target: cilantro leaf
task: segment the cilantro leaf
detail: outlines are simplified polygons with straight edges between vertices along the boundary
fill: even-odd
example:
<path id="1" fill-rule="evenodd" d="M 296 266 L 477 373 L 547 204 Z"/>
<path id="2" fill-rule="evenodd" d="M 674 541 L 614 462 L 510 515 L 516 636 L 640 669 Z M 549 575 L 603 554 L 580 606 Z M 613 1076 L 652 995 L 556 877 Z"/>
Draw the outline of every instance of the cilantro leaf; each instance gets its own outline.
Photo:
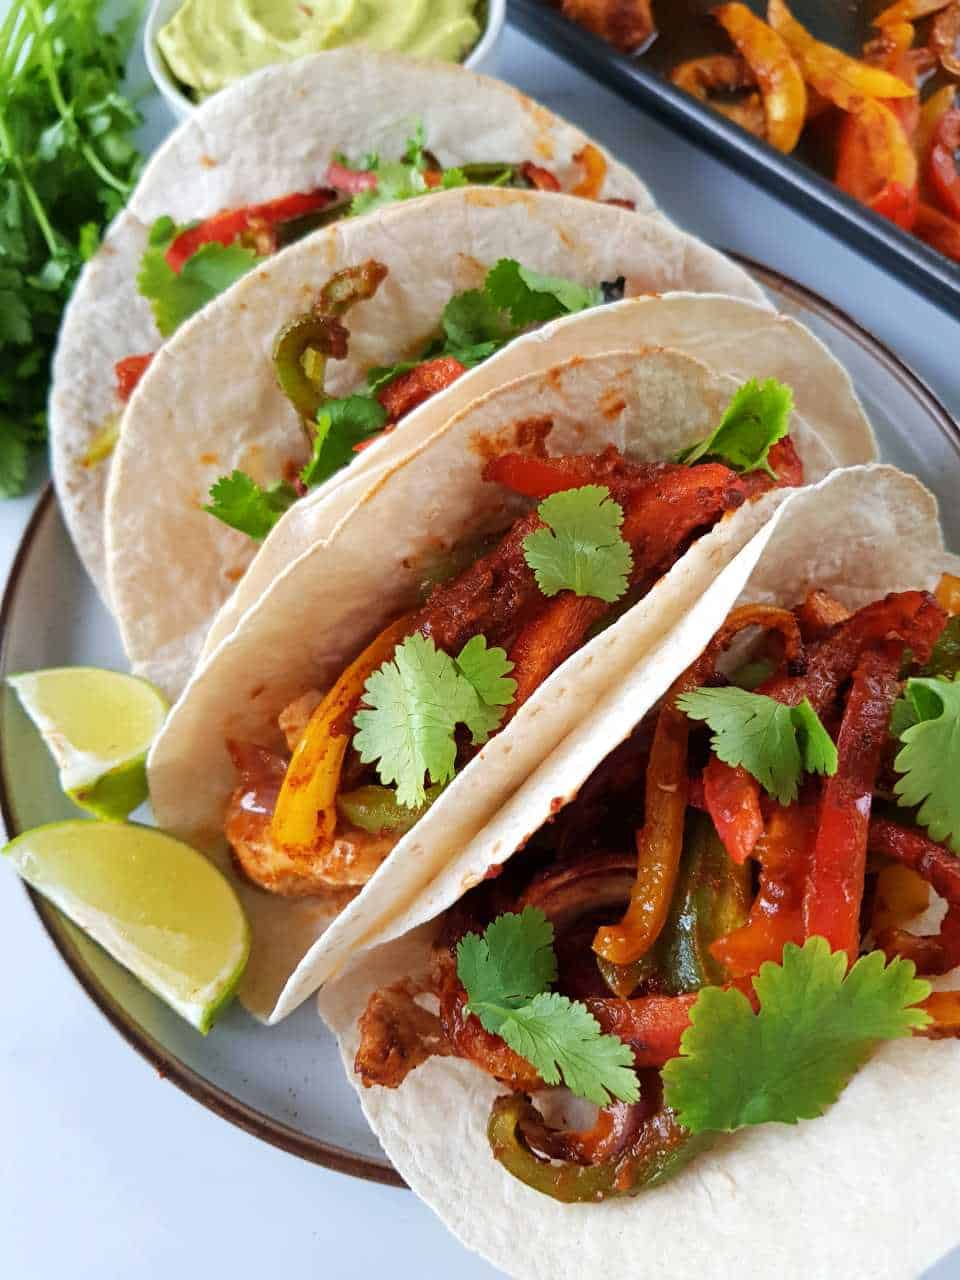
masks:
<path id="1" fill-rule="evenodd" d="M 406 140 L 406 146 L 402 158 L 402 162 L 421 171 L 427 167 L 427 162 L 424 154 L 426 142 L 424 125 L 422 119 L 418 119 L 414 127 L 413 135 Z"/>
<path id="2" fill-rule="evenodd" d="M 554 928 L 542 910 L 528 905 L 520 914 L 504 913 L 495 918 L 481 936 L 469 932 L 457 945 L 457 973 L 468 994 L 469 1010 L 477 1014 L 485 1028 L 496 1035 L 506 1013 L 547 990 L 557 977 L 557 963 L 553 948 Z"/>
<path id="3" fill-rule="evenodd" d="M 359 216 L 390 204 L 425 194 L 432 189 L 428 186 L 420 169 L 412 164 L 394 161 L 379 164 L 375 169 L 377 176 L 376 186 L 360 192 L 351 200 L 350 215 Z"/>
<path id="4" fill-rule="evenodd" d="M 579 596 L 593 596 L 612 604 L 627 590 L 627 578 L 633 563 L 631 549 L 620 533 L 624 511 L 610 496 L 609 489 L 598 484 L 554 493 L 538 505 L 538 514 L 549 528 L 536 530 L 523 540 L 525 560 L 534 572 L 541 591 L 548 597 L 569 589 Z"/>
<path id="5" fill-rule="evenodd" d="M 704 458 L 714 458 L 744 472 L 763 470 L 776 479 L 768 460 L 770 448 L 787 434 L 793 406 L 792 388 L 771 377 L 762 383 L 753 378 L 742 385 L 733 396 L 716 429 L 703 440 L 681 452 L 678 460 L 689 465 Z"/>
<path id="6" fill-rule="evenodd" d="M 900 806 L 919 806 L 917 821 L 927 829 L 934 840 L 948 843 L 953 852 L 960 855 L 960 694 L 960 681 L 931 677 L 914 677 L 906 682 L 906 708 L 901 707 L 902 699 L 895 705 L 892 726 L 897 725 L 899 738 L 904 745 L 895 758 L 894 767 L 901 775 L 894 787 Z M 904 727 L 907 714 L 913 715 L 913 722 Z"/>
<path id="7" fill-rule="evenodd" d="M 466 934 L 457 946 L 457 973 L 469 997 L 464 1013 L 474 1013 L 488 1032 L 501 1036 L 509 1046 L 532 1064 L 548 1085 L 563 1082 L 574 1093 L 604 1107 L 615 1097 L 634 1102 L 640 1095 L 630 1047 L 615 1036 L 602 1034 L 598 1023 L 583 1004 L 545 990 L 558 976 L 553 944 L 553 926 L 541 910 L 527 906 L 521 914 L 507 913 L 495 918 L 482 935 Z"/>
<path id="8" fill-rule="evenodd" d="M 296 492 L 290 485 L 280 482 L 264 489 L 245 473 L 235 469 L 231 475 L 220 478 L 210 489 L 211 503 L 202 509 L 223 522 L 256 540 L 262 540 L 297 498 Z"/>
<path id="9" fill-rule="evenodd" d="M 312 456 L 300 473 L 301 480 L 309 487 L 317 486 L 352 461 L 354 457 L 354 446 L 378 434 L 386 424 L 387 414 L 380 402 L 368 395 L 354 395 L 328 401 L 317 415 L 317 428 L 314 440 Z"/>
<path id="10" fill-rule="evenodd" d="M 445 339 L 444 354 L 448 353 L 448 347 L 465 348 L 489 342 L 501 343 L 511 336 L 510 327 L 500 307 L 484 291 L 473 289 L 454 296 L 447 302 L 443 312 L 441 326 Z"/>
<path id="11" fill-rule="evenodd" d="M 704 987 L 690 1011 L 691 1024 L 681 1039 L 681 1055 L 664 1066 L 665 1100 L 691 1132 L 724 1131 L 771 1121 L 790 1123 L 819 1116 L 835 1101 L 855 1071 L 864 1064 L 879 1041 L 904 1037 L 929 1022 L 929 1015 L 915 1006 L 930 993 L 929 983 L 916 979 L 913 962 L 898 957 L 886 965 L 884 953 L 876 951 L 860 958 L 846 975 L 847 953 L 831 953 L 826 939 L 813 936 L 801 948 L 791 943 L 784 948 L 782 965 L 766 962 L 752 982 L 761 1004 L 757 1015 L 739 990 Z"/>
<path id="12" fill-rule="evenodd" d="M 796 801 L 800 774 L 805 771 L 829 775 L 836 773 L 838 761 L 836 748 L 807 698 L 799 706 L 789 707 L 767 696 L 735 687 L 695 689 L 678 697 L 677 706 L 691 719 L 705 721 L 713 731 L 711 746 L 718 759 L 732 766 L 743 766 L 772 795 L 784 806 Z"/>
<path id="13" fill-rule="evenodd" d="M 28 445 L 24 439 L 12 431 L 0 433 L 0 496 L 11 496 L 22 492 L 26 481 Z M 4 304 L 0 296 L 0 308 Z"/>
<path id="14" fill-rule="evenodd" d="M 238 244 L 226 246 L 213 242 L 204 245 L 186 261 L 178 274 L 167 262 L 165 256 L 166 249 L 181 229 L 175 226 L 168 217 L 154 222 L 148 246 L 143 255 L 137 279 L 138 290 L 150 303 L 158 330 L 165 337 L 169 336 L 188 318 L 246 274 L 258 261 L 257 253 Z"/>
<path id="15" fill-rule="evenodd" d="M 398 646 L 393 657 L 366 679 L 363 707 L 353 717 L 357 732 L 352 743 L 364 763 L 376 762 L 381 781 L 388 785 L 396 782 L 398 804 L 411 808 L 422 806 L 426 795 L 424 777 L 436 784 L 448 782 L 454 777 L 456 757 L 455 729 L 459 723 L 468 726 L 475 744 L 482 743 L 503 719 L 504 707 L 515 696 L 515 681 L 503 679 L 512 666 L 501 648 L 488 649 L 482 636 L 467 643 L 456 660 L 437 648 L 433 641 L 415 632 Z"/>
<path id="16" fill-rule="evenodd" d="M 516 260 L 503 258 L 499 260 L 486 276 L 484 290 L 489 299 L 498 307 L 508 312 L 515 328 L 519 330 L 533 324 L 541 324 L 562 315 L 574 313 L 601 304 L 603 300 L 602 290 L 581 285 L 568 279 L 543 275 L 520 265 Z"/>

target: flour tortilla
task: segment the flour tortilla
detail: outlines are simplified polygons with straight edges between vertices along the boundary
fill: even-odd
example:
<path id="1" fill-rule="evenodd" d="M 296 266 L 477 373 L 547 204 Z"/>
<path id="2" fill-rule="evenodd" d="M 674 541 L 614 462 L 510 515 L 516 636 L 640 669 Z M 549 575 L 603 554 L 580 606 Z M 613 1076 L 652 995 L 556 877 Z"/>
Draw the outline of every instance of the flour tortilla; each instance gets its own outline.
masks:
<path id="1" fill-rule="evenodd" d="M 277 712 L 302 691 L 329 687 L 352 658 L 390 621 L 416 605 L 426 569 L 437 554 L 484 529 L 504 528 L 530 504 L 481 479 L 489 452 L 522 446 L 522 425 L 531 418 L 549 418 L 553 425 L 545 445 L 550 453 L 591 452 L 613 442 L 633 459 L 665 459 L 709 432 L 738 384 L 685 354 L 659 347 L 582 357 L 515 381 L 477 400 L 391 470 L 373 475 L 367 494 L 326 539 L 312 545 L 272 581 L 263 595 L 199 668 L 173 710 L 147 762 L 151 799 L 159 825 L 222 857 L 222 816 L 236 776 L 224 739 L 278 745 Z M 422 891 L 492 818 L 535 767 L 590 713 L 597 700 L 678 624 L 686 607 L 697 599 L 783 498 L 783 491 L 760 503 L 749 503 L 701 538 L 648 595 L 555 672 L 500 733 L 492 738 L 408 834 L 319 945 L 305 953 L 281 990 L 263 977 L 261 960 L 275 980 L 274 943 L 300 905 L 246 889 L 263 915 L 254 925 L 253 952 L 243 996 L 252 1009 L 276 1020 L 289 1012 Z M 818 479 L 833 465 L 828 450 L 796 414 L 790 428 L 810 479 Z"/>
<path id="2" fill-rule="evenodd" d="M 834 467 L 862 464 L 877 456 L 872 430 L 847 372 L 818 338 L 795 320 L 746 299 L 717 294 L 671 293 L 635 298 L 555 321 L 516 343 L 508 352 L 475 370 L 469 390 L 474 398 L 505 382 L 504 371 L 536 373 L 573 356 L 636 346 L 663 346 L 684 352 L 738 380 L 776 378 L 792 387 L 798 416 L 820 440 Z M 283 568 L 300 552 L 329 533 L 342 511 L 347 511 L 369 482 L 366 470 L 383 456 L 377 449 L 367 449 L 352 466 L 350 476 L 340 484 L 337 503 L 329 502 L 330 485 L 299 503 L 279 522 L 214 620 L 204 643 L 202 657 L 213 651 Z M 425 414 L 404 422 L 402 444 L 410 449 L 428 436 L 434 416 Z"/>
<path id="3" fill-rule="evenodd" d="M 358 1089 L 367 1119 L 398 1171 L 462 1242 L 511 1276 L 540 1280 L 597 1275 L 620 1280 L 686 1275 L 722 1280 L 741 1271 L 747 1249 L 750 1275 L 769 1280 L 790 1276 L 843 1276 L 855 1280 L 912 1280 L 958 1241 L 956 1209 L 960 1178 L 954 1147 L 959 1115 L 960 1043 L 913 1040 L 884 1045 L 824 1117 L 795 1126 L 765 1125 L 724 1138 L 665 1186 L 629 1199 L 564 1207 L 511 1178 L 492 1158 L 484 1133 L 491 1104 L 504 1089 L 470 1062 L 435 1058 L 415 1070 L 398 1089 Z M 423 970 L 435 926 L 427 922 L 544 821 L 553 804 L 570 799 L 591 771 L 649 709 L 650 670 L 659 663 L 661 692 L 696 655 L 734 604 L 758 600 L 793 605 L 811 585 L 822 586 L 854 608 L 893 590 L 934 585 L 944 562 L 934 500 L 917 481 L 888 467 L 868 467 L 835 474 L 813 489 L 796 492 L 728 566 L 663 647 L 610 693 L 601 707 L 527 782 L 497 820 L 397 926 L 414 930 L 357 958 L 342 979 L 320 994 L 320 1012 L 340 1037 L 344 1064 L 352 1080 L 359 1014 L 375 988 Z"/>
<path id="4" fill-rule="evenodd" d="M 415 123 L 422 120 L 428 145 L 445 167 L 480 161 L 533 161 L 548 166 L 566 190 L 576 185 L 583 171 L 573 158 L 589 140 L 581 131 L 504 83 L 447 63 L 431 63 L 347 47 L 265 69 L 202 104 L 152 156 L 126 209 L 112 225 L 103 245 L 81 277 L 65 315 L 55 362 L 50 418 L 54 478 L 69 530 L 85 565 L 106 600 L 106 571 L 102 519 L 110 459 L 88 467 L 83 461 L 106 420 L 117 410 L 112 366 L 123 357 L 155 350 L 162 344 L 148 305 L 136 289 L 136 277 L 151 222 L 165 214 L 184 224 L 226 209 L 321 186 L 328 164 L 338 149 L 355 158 L 377 149 L 386 158 L 399 158 Z M 631 199 L 640 213 L 652 213 L 656 206 L 643 182 L 604 151 L 607 169 L 600 197 Z"/>
<path id="5" fill-rule="evenodd" d="M 453 294 L 481 284 L 488 268 L 509 255 L 538 271 L 595 285 L 624 275 L 628 294 L 676 289 L 723 291 L 759 301 L 759 290 L 737 265 L 661 220 L 563 195 L 476 188 L 444 192 L 320 231 L 272 259 L 184 325 L 159 354 L 130 401 L 111 473 L 106 518 L 110 596 L 133 669 L 175 697 L 194 666 L 217 608 L 227 599 L 255 553 L 256 543 L 202 511 L 209 487 L 237 467 L 268 484 L 305 462 L 308 452 L 300 420 L 276 385 L 271 353 L 278 329 L 312 305 L 319 287 L 337 270 L 373 257 L 391 272 L 372 299 L 354 306 L 345 320 L 351 333 L 349 358 L 329 363 L 329 390 L 338 396 L 365 386 L 365 370 L 419 353 L 437 330 L 444 305 Z M 496 379 L 505 383 L 526 369 L 513 346 L 434 397 L 361 457 L 360 468 L 383 468 L 408 449 L 407 440 L 427 435 Z M 334 494 L 350 467 L 326 490 Z"/>

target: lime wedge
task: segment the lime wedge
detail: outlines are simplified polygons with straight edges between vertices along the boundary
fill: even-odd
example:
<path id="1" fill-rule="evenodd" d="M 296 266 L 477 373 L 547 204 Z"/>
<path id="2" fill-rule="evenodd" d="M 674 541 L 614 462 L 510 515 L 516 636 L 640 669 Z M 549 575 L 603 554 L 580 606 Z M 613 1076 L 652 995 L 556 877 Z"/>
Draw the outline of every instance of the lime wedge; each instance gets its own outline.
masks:
<path id="1" fill-rule="evenodd" d="M 41 734 L 60 769 L 60 787 L 76 804 L 99 818 L 120 821 L 147 798 L 146 753 L 168 710 L 164 697 L 150 684 L 128 674 L 88 667 L 56 668 L 9 676 L 8 681 Z"/>
<path id="2" fill-rule="evenodd" d="M 222 874 L 200 853 L 170 836 L 144 825 L 76 820 L 48 824 L 26 832 L 11 841 L 3 851 L 24 878 L 196 1028 L 205 1034 L 236 990 L 249 954 L 249 927 L 234 890 Z"/>

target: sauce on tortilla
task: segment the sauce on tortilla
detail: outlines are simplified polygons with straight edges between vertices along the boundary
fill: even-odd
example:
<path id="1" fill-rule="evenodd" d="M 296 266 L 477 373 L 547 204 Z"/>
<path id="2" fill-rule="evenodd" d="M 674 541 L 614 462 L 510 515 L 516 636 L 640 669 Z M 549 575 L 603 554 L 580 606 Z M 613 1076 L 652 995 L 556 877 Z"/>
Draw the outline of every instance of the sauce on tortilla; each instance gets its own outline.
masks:
<path id="1" fill-rule="evenodd" d="M 186 0 L 156 36 L 161 51 L 175 77 L 199 96 L 210 94 L 267 65 L 350 44 L 362 44 L 379 51 L 390 50 L 448 61 L 461 61 L 478 40 L 482 29 L 477 17 L 477 0 L 406 0 L 399 5 L 389 0 Z"/>

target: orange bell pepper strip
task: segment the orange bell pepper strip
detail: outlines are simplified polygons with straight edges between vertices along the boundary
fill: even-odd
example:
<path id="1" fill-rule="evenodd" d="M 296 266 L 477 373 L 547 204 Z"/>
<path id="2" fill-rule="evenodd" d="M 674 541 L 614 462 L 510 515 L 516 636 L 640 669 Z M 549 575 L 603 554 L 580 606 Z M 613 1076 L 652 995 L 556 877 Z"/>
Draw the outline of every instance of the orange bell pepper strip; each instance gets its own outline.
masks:
<path id="1" fill-rule="evenodd" d="M 937 12 L 950 4 L 953 0 L 898 0 L 873 19 L 872 25 L 880 28 L 901 23 L 909 23 Z"/>
<path id="2" fill-rule="evenodd" d="M 759 784 L 744 768 L 728 765 L 712 754 L 703 772 L 704 798 L 705 806 L 719 837 L 731 859 L 741 866 L 751 854 L 763 831 L 763 820 L 760 807 Z"/>
<path id="3" fill-rule="evenodd" d="M 407 615 L 391 624 L 373 640 L 345 671 L 314 711 L 287 767 L 271 823 L 271 837 L 281 846 L 307 848 L 332 841 L 337 821 L 336 800 L 344 758 L 351 738 L 353 714 L 362 697 L 367 678 L 385 662 L 391 659 L 397 645 L 411 632 L 412 615 Z"/>
<path id="4" fill-rule="evenodd" d="M 781 962 L 784 946 L 789 942 L 802 943 L 805 937 L 802 906 L 815 826 L 815 805 L 802 802 L 786 807 L 777 806 L 772 813 L 765 832 L 755 849 L 761 865 L 759 888 L 746 924 L 714 942 L 710 948 L 712 955 L 733 979 L 754 975 L 765 961 Z"/>
<path id="5" fill-rule="evenodd" d="M 960 262 L 960 220 L 952 219 L 932 206 L 921 202 L 918 208 L 912 231 L 929 245 L 954 261 Z"/>
<path id="6" fill-rule="evenodd" d="M 846 951 L 850 965 L 857 959 L 860 947 L 860 910 L 864 887 L 869 821 L 875 783 L 888 733 L 890 714 L 901 687 L 898 676 L 904 646 L 895 642 L 867 652 L 854 672 L 837 742 L 838 762 L 837 772 L 828 779 L 822 793 L 818 825 L 804 897 L 803 912 L 805 936 L 825 936 L 832 951 Z"/>
<path id="7" fill-rule="evenodd" d="M 935 992 L 918 1006 L 931 1017 L 932 1021 L 925 1028 L 916 1030 L 913 1034 L 935 1039 L 960 1036 L 960 990 Z"/>
<path id="8" fill-rule="evenodd" d="M 794 18 L 784 0 L 768 0 L 768 22 L 789 46 L 807 83 L 843 110 L 857 111 L 865 99 L 879 99 L 909 97 L 916 95 L 916 90 L 889 72 L 852 58 L 829 45 L 817 40 Z"/>
<path id="9" fill-rule="evenodd" d="M 960 577 L 949 573 L 943 573 L 935 591 L 935 595 L 938 602 L 951 616 L 960 613 Z"/>
<path id="10" fill-rule="evenodd" d="M 583 178 L 571 189 L 571 194 L 590 199 L 598 199 L 606 176 L 607 166 L 605 158 L 598 148 L 591 143 L 587 144 L 573 156 L 574 162 L 581 166 L 584 172 Z"/>
<path id="11" fill-rule="evenodd" d="M 741 3 L 726 3 L 714 9 L 711 13 L 724 28 L 751 69 L 761 90 L 766 123 L 766 140 L 781 152 L 790 153 L 796 146 L 805 122 L 807 99 L 806 87 L 799 68 L 788 46 L 781 36 Z"/>
<path id="12" fill-rule="evenodd" d="M 636 832 L 638 867 L 629 905 L 620 923 L 598 928 L 592 948 L 601 958 L 617 965 L 628 965 L 645 955 L 656 941 L 666 921 L 674 892 L 682 849 L 689 786 L 687 756 L 690 722 L 675 704 L 677 696 L 700 685 L 703 678 L 695 665 L 671 687 L 658 718 L 646 773 L 644 826 Z"/>
<path id="13" fill-rule="evenodd" d="M 671 80 L 675 85 L 713 108 L 757 137 L 766 137 L 766 119 L 760 93 L 749 93 L 734 101 L 724 100 L 724 96 L 734 95 L 756 86 L 757 82 L 752 69 L 742 56 L 718 54 L 696 58 L 680 63 L 671 73 Z"/>
<path id="14" fill-rule="evenodd" d="M 960 173 L 957 166 L 956 154 L 960 146 L 960 108 L 951 107 L 940 115 L 934 131 L 927 164 L 927 180 L 943 212 L 953 218 L 960 218 Z"/>
<path id="15" fill-rule="evenodd" d="M 918 201 L 918 166 L 917 159 L 903 124 L 891 108 L 885 103 L 868 99 L 863 101 L 858 111 L 847 116 L 840 130 L 836 180 L 841 189 L 909 231 L 915 221 Z"/>
<path id="16" fill-rule="evenodd" d="M 919 873 L 907 866 L 895 864 L 884 866 L 877 876 L 876 890 L 871 920 L 871 929 L 875 936 L 887 930 L 900 927 L 926 910 L 929 903 L 929 887 Z"/>

